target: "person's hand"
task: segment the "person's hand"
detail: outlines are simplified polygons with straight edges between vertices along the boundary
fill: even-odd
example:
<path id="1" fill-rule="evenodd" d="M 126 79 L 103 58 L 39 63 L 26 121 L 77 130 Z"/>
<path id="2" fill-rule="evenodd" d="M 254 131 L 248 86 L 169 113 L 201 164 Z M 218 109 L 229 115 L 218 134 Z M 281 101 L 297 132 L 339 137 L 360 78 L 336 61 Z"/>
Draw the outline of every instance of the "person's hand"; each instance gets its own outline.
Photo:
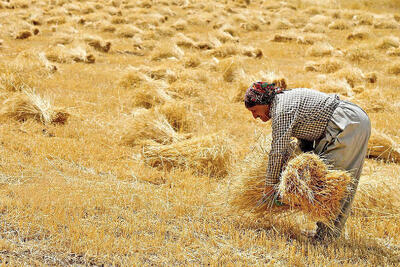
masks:
<path id="1" fill-rule="evenodd" d="M 264 188 L 263 195 L 263 200 L 266 201 L 270 201 L 271 204 L 275 206 L 282 206 L 284 205 L 280 200 L 278 193 L 273 186 L 267 186 Z"/>
<path id="2" fill-rule="evenodd" d="M 273 198 L 276 193 L 275 188 L 272 186 L 265 186 L 264 190 L 263 191 L 263 198 L 265 199 L 269 198 Z"/>

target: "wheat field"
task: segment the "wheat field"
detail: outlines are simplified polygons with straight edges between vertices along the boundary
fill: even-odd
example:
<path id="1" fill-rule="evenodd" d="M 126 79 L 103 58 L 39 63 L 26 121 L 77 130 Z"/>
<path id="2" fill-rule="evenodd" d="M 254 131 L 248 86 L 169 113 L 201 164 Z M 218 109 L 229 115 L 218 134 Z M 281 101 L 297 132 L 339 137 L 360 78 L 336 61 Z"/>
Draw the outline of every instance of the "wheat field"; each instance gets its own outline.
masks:
<path id="1" fill-rule="evenodd" d="M 147 0 L 108 0 L 90 1 L 68 0 L 2 0 L 0 4 L 0 223 L 0 264 L 14 266 L 110 266 L 165 265 L 366 266 L 400 266 L 400 2 L 396 0 L 321 0 L 245 1 Z M 340 238 L 327 244 L 310 242 L 303 233 L 314 228 L 316 223 L 302 214 L 256 217 L 249 213 L 232 212 L 227 205 L 236 168 L 246 168 L 244 158 L 255 149 L 267 149 L 266 137 L 271 133 L 270 124 L 254 120 L 241 101 L 245 90 L 253 80 L 282 79 L 289 88 L 304 87 L 335 94 L 362 106 L 371 118 L 373 129 L 365 165 L 351 215 Z"/>

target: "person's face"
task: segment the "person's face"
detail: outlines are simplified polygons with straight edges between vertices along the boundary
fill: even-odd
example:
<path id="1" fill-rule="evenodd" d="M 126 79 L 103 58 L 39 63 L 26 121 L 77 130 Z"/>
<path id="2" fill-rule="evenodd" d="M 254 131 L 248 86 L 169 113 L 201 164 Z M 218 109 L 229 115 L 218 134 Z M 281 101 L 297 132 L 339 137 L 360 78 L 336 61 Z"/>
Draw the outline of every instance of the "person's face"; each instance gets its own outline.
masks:
<path id="1" fill-rule="evenodd" d="M 258 105 L 248 108 L 249 111 L 252 112 L 254 119 L 260 118 L 263 122 L 266 122 L 271 119 L 270 118 L 269 113 L 270 109 L 270 105 Z"/>

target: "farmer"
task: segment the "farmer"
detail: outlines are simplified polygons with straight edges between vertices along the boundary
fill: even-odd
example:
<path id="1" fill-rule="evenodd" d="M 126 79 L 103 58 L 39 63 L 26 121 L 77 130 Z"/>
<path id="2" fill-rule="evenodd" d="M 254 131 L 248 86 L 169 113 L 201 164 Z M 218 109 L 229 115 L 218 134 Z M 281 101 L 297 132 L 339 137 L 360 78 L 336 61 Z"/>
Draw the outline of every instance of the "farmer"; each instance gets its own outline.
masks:
<path id="1" fill-rule="evenodd" d="M 305 88 L 298 88 L 289 90 L 264 82 L 255 82 L 247 89 L 244 100 L 246 108 L 250 111 L 255 119 L 260 118 L 264 123 L 272 119 L 272 141 L 266 177 L 266 186 L 264 192 L 264 198 L 277 200 L 278 196 L 275 189 L 280 180 L 280 175 L 284 164 L 290 155 L 289 149 L 291 137 L 297 138 L 302 152 L 312 151 L 324 159 L 335 168 L 345 170 L 351 174 L 353 179 L 346 197 L 341 200 L 341 210 L 333 223 L 334 229 L 329 228 L 321 222 L 317 222 L 317 228 L 314 238 L 320 240 L 339 237 L 349 214 L 361 173 L 371 129 L 370 121 L 366 113 L 358 106 L 350 102 L 342 100 L 336 95 L 332 95 Z"/>

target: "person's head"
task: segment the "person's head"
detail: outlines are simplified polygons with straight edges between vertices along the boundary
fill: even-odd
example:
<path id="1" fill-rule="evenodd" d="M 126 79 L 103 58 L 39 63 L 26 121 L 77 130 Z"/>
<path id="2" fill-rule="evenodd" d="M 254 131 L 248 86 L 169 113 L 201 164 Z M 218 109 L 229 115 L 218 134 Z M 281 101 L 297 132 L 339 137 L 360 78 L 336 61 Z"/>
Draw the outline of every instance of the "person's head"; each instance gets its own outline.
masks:
<path id="1" fill-rule="evenodd" d="M 244 102 L 246 107 L 252 114 L 255 119 L 259 118 L 266 123 L 270 118 L 270 106 L 276 94 L 283 92 L 283 88 L 277 87 L 274 83 L 260 82 L 255 82 L 248 88 L 245 94 Z"/>

